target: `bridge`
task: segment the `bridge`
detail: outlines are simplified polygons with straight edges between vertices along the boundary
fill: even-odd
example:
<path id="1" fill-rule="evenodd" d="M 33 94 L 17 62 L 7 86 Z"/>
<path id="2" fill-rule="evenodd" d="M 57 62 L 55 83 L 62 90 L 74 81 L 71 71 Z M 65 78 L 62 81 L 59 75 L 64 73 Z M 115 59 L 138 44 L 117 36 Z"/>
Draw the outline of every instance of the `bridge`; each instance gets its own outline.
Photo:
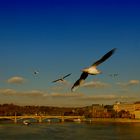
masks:
<path id="1" fill-rule="evenodd" d="M 27 119 L 34 119 L 38 121 L 40 123 L 44 121 L 42 120 L 49 119 L 58 119 L 62 121 L 60 122 L 65 122 L 63 121 L 68 120 L 80 119 L 81 121 L 85 119 L 85 116 L 55 116 L 43 115 L 37 116 L 39 115 L 31 115 L 27 116 L 29 115 L 22 116 L 18 116 L 14 115 L 16 116 L 0 116 L 0 119 L 4 119 L 13 120 L 16 124 L 18 120 Z"/>

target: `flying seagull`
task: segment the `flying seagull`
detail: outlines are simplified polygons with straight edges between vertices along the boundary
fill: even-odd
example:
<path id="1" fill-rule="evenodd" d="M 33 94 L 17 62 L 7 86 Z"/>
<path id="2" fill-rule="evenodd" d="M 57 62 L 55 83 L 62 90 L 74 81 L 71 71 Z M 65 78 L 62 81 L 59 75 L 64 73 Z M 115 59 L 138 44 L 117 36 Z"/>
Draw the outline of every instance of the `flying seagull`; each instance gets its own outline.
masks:
<path id="1" fill-rule="evenodd" d="M 80 77 L 74 84 L 71 89 L 73 91 L 74 91 L 83 83 L 86 78 L 87 78 L 88 74 L 92 75 L 96 75 L 101 73 L 101 71 L 97 69 L 97 66 L 106 60 L 115 52 L 116 48 L 113 49 L 104 55 L 102 58 L 95 62 L 89 67 L 82 70 L 83 71 Z"/>
<path id="2" fill-rule="evenodd" d="M 110 77 L 115 77 L 119 75 L 120 74 L 114 73 L 116 74 L 109 74 Z"/>
<path id="3" fill-rule="evenodd" d="M 64 81 L 65 78 L 71 75 L 71 74 L 71 73 L 64 76 L 63 77 L 56 80 L 52 81 L 52 83 L 60 81 Z"/>
<path id="4" fill-rule="evenodd" d="M 33 72 L 34 75 L 36 75 L 40 72 L 36 70 L 36 71 Z"/>

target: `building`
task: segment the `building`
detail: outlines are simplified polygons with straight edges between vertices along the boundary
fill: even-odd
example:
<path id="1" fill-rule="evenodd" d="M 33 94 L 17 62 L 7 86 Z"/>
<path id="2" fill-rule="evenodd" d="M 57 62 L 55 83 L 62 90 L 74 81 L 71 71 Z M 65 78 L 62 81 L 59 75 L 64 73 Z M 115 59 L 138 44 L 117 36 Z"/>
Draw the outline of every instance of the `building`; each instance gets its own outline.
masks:
<path id="1" fill-rule="evenodd" d="M 107 109 L 103 107 L 105 106 L 98 104 L 93 104 L 92 107 L 92 117 L 95 118 L 104 118 L 105 117 L 107 113 Z"/>
<path id="2" fill-rule="evenodd" d="M 139 102 L 135 102 L 134 104 L 135 110 L 140 110 L 140 100 Z"/>
<path id="3" fill-rule="evenodd" d="M 137 111 L 133 111 L 135 112 L 133 113 L 135 117 L 135 119 L 140 119 L 140 110 L 135 110 Z"/>
<path id="4" fill-rule="evenodd" d="M 130 111 L 128 112 L 132 113 L 136 110 L 135 109 L 134 103 L 118 102 L 116 102 L 113 107 L 113 109 L 117 112 L 119 112 L 123 110 L 126 111 Z"/>
<path id="5" fill-rule="evenodd" d="M 130 113 L 132 117 L 133 115 L 134 117 L 132 118 L 140 119 L 140 102 L 129 103 L 123 102 L 116 102 L 113 107 L 113 109 L 117 112 L 123 111 L 122 110 Z"/>

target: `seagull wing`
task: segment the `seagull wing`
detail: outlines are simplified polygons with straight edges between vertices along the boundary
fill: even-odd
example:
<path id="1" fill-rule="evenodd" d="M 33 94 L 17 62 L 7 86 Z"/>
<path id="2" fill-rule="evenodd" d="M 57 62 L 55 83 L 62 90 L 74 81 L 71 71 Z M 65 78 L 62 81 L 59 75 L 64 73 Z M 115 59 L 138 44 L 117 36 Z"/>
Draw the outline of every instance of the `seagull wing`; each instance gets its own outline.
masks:
<path id="1" fill-rule="evenodd" d="M 74 84 L 71 89 L 72 91 L 76 91 L 74 90 L 79 87 L 83 81 L 87 78 L 88 74 L 89 73 L 83 72 L 80 77 Z"/>
<path id="2" fill-rule="evenodd" d="M 63 81 L 63 79 L 71 75 L 71 74 L 72 73 L 68 74 L 65 76 L 56 80 L 52 81 L 52 83 L 62 80 L 60 81 Z"/>
<path id="3" fill-rule="evenodd" d="M 51 82 L 54 83 L 63 79 L 58 79 Z"/>
<path id="4" fill-rule="evenodd" d="M 68 74 L 61 79 L 63 79 L 71 75 L 71 74 L 72 73 Z"/>
<path id="5" fill-rule="evenodd" d="M 99 60 L 92 64 L 92 66 L 97 66 L 106 60 L 115 52 L 116 48 L 113 49 L 107 53 Z"/>

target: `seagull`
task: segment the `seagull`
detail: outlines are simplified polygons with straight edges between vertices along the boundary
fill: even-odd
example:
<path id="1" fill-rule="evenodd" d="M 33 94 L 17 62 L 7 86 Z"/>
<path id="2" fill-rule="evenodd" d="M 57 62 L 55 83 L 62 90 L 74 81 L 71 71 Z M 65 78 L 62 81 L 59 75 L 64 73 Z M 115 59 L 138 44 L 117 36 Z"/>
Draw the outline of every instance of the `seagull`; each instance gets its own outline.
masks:
<path id="1" fill-rule="evenodd" d="M 114 73 L 116 74 L 111 74 L 108 76 L 112 77 L 115 77 L 119 75 L 120 74 Z"/>
<path id="2" fill-rule="evenodd" d="M 33 72 L 35 76 L 36 75 L 40 72 L 38 71 L 35 71 Z"/>
<path id="3" fill-rule="evenodd" d="M 71 75 L 71 74 L 71 73 L 64 76 L 63 77 L 53 81 L 51 82 L 54 83 L 59 81 L 63 82 L 65 78 Z"/>
<path id="4" fill-rule="evenodd" d="M 100 59 L 95 62 L 89 67 L 82 70 L 82 73 L 80 77 L 74 84 L 71 89 L 71 91 L 75 91 L 84 81 L 87 77 L 89 73 L 91 75 L 96 75 L 102 73 L 101 71 L 97 69 L 97 66 L 102 63 L 106 60 L 115 52 L 116 48 L 115 48 L 113 49 L 107 53 Z"/>

